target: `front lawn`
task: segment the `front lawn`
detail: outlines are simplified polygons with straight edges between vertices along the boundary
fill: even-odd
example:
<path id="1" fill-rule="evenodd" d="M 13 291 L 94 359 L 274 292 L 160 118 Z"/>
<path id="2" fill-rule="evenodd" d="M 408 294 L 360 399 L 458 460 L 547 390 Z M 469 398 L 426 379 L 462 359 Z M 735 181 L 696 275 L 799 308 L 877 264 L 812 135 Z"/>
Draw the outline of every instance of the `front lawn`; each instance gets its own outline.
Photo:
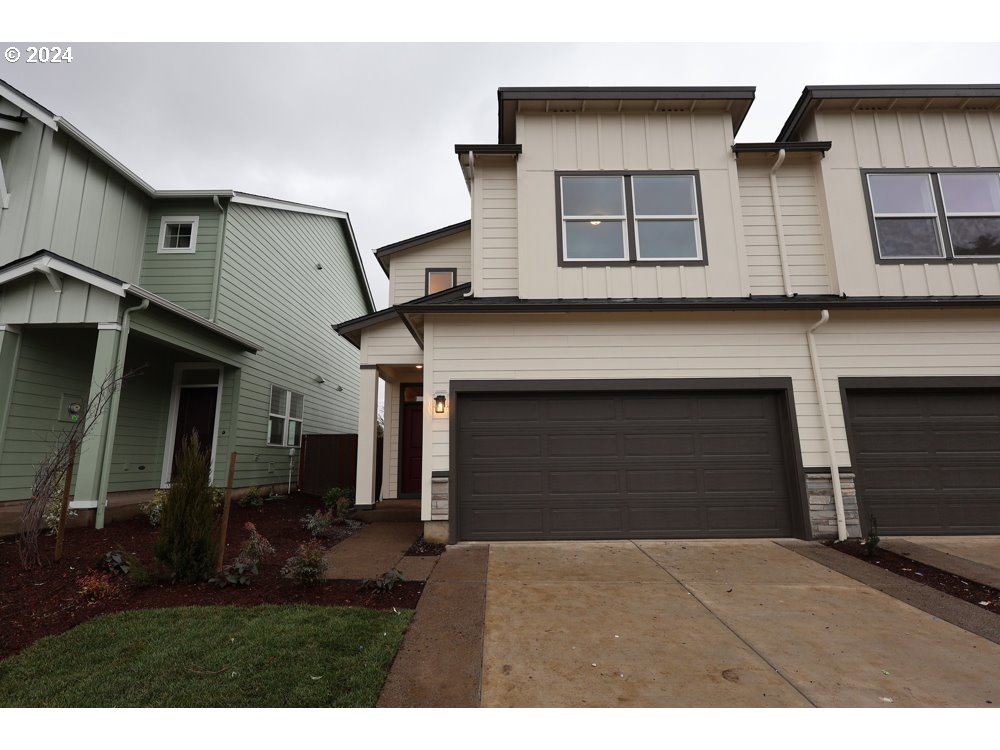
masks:
<path id="1" fill-rule="evenodd" d="M 358 707 L 374 706 L 413 612 L 304 605 L 268 607 L 189 607 L 129 611 L 94 618 L 59 636 L 42 639 L 20 653 L 0 663 L 0 705 L 7 707 Z"/>

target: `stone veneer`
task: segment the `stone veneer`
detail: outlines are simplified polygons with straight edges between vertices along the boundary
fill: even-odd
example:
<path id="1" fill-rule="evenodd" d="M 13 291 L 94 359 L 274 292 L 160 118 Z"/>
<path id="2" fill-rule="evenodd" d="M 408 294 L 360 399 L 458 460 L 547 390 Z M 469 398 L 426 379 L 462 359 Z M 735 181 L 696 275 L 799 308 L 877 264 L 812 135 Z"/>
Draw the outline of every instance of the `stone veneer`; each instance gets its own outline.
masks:
<path id="1" fill-rule="evenodd" d="M 811 529 L 814 538 L 834 538 L 838 535 L 832 479 L 830 472 L 806 472 L 806 481 Z M 855 474 L 841 471 L 840 477 L 848 537 L 860 537 L 862 533 L 859 520 L 859 514 L 855 486 Z"/>
<path id="2" fill-rule="evenodd" d="M 449 516 L 449 480 L 448 476 L 433 476 L 432 481 L 431 514 L 431 520 L 447 520 Z"/>

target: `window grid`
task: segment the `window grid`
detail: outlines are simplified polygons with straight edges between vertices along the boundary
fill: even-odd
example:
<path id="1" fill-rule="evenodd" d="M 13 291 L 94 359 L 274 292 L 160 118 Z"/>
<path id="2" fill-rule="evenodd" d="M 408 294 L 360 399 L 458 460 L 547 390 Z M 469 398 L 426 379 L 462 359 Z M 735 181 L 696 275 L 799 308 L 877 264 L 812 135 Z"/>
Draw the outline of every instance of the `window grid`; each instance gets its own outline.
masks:
<path id="1" fill-rule="evenodd" d="M 627 234 L 628 210 L 625 186 L 625 176 L 611 174 L 606 177 L 619 177 L 621 203 L 626 209 L 626 213 L 620 214 L 566 214 L 565 209 L 565 190 L 560 190 L 560 207 L 562 215 L 562 237 L 563 259 L 569 262 L 590 261 L 623 261 L 628 259 L 629 249 L 629 239 Z M 623 255 L 602 257 L 589 257 L 584 259 L 568 257 L 568 245 L 567 228 L 570 223 L 590 223 L 596 225 L 605 222 L 616 222 L 621 225 Z"/>
<path id="2" fill-rule="evenodd" d="M 304 404 L 304 398 L 301 394 L 272 385 L 270 394 L 267 433 L 267 445 L 287 447 L 299 447 L 301 440 Z"/>

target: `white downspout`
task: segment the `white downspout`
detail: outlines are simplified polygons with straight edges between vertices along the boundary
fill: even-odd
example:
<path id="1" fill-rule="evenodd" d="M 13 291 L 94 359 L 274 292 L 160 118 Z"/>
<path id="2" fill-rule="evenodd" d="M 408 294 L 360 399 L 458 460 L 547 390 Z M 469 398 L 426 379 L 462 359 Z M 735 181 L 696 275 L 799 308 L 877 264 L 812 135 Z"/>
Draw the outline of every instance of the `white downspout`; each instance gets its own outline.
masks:
<path id="1" fill-rule="evenodd" d="M 780 149 L 775 163 L 772 167 L 769 174 L 770 187 L 775 224 L 776 235 L 780 265 L 786 298 L 794 296 L 788 267 L 786 246 L 784 234 L 783 219 L 780 202 L 776 172 L 783 165 L 786 155 L 785 149 Z"/>
<path id="2" fill-rule="evenodd" d="M 474 180 L 474 151 L 470 150 L 468 153 L 469 163 L 469 179 L 471 204 L 470 219 L 470 247 L 472 254 L 471 262 L 472 280 L 469 292 L 465 293 L 462 297 L 474 297 L 476 286 L 477 273 L 481 273 L 482 262 L 480 261 L 477 268 L 476 258 L 477 256 L 476 250 L 475 227 L 473 223 L 475 219 L 474 215 L 475 211 Z"/>
<path id="3" fill-rule="evenodd" d="M 822 421 L 827 447 L 834 498 L 835 510 L 838 532 L 838 541 L 843 541 L 847 539 L 846 519 L 845 515 L 839 468 L 832 432 L 820 365 L 813 333 L 820 327 L 829 321 L 829 311 L 824 309 L 819 320 L 806 331 L 806 335 L 817 398 L 820 408 Z"/>

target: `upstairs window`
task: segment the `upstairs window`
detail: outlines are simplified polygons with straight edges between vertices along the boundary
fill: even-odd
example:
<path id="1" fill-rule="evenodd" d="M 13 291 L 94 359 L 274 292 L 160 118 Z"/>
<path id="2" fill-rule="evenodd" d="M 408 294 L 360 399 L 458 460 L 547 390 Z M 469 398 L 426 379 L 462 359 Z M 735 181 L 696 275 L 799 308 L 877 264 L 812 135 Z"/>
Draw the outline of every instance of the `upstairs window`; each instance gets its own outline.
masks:
<path id="1" fill-rule="evenodd" d="M 880 260 L 898 262 L 913 261 L 917 262 L 971 260 L 987 257 L 1000 257 L 1000 173 L 986 171 L 964 172 L 958 170 L 935 172 L 908 171 L 904 172 L 870 172 L 866 174 L 866 192 L 871 218 L 876 252 Z"/>
<path id="2" fill-rule="evenodd" d="M 157 253 L 194 253 L 196 249 L 199 216 L 163 216 L 161 221 Z"/>
<path id="3" fill-rule="evenodd" d="M 560 265 L 597 265 L 643 263 L 704 263 L 704 242 L 697 173 L 673 172 L 668 173 L 613 173 L 563 174 L 558 176 L 558 205 L 560 213 Z"/>
<path id="4" fill-rule="evenodd" d="M 304 399 L 302 395 L 283 388 L 271 385 L 267 444 L 286 447 L 299 446 L 301 438 L 303 415 Z"/>
<path id="5" fill-rule="evenodd" d="M 434 268 L 426 269 L 425 276 L 425 295 L 433 294 L 444 291 L 453 287 L 456 285 L 456 275 L 457 269 L 452 268 L 446 269 Z"/>

